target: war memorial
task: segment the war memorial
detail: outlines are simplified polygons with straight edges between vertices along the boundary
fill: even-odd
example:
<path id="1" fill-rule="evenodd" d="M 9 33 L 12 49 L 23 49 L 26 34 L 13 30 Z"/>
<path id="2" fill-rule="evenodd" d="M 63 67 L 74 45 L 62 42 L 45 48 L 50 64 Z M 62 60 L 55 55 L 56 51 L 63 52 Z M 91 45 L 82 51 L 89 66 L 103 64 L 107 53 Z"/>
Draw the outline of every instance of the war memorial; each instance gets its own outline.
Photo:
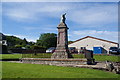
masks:
<path id="1" fill-rule="evenodd" d="M 102 62 L 95 62 L 95 59 L 93 57 L 93 53 L 91 51 L 87 50 L 86 49 L 84 56 L 85 54 L 84 58 L 85 57 L 84 59 L 79 59 L 81 58 L 77 59 L 73 58 L 72 54 L 69 52 L 68 47 L 68 34 L 67 30 L 70 28 L 68 28 L 66 22 L 65 24 L 66 16 L 65 18 L 66 13 L 64 14 L 61 15 L 60 25 L 59 23 L 57 28 L 58 30 L 57 45 L 55 52 L 52 54 L 51 58 L 28 58 L 23 56 L 21 59 L 22 63 L 26 63 L 39 64 L 55 65 L 60 66 L 67 66 L 74 67 L 89 68 L 103 70 L 107 70 L 111 72 L 118 73 L 120 72 L 117 66 L 116 68 L 113 64 L 114 63 L 108 62 L 110 61 Z"/>
<path id="2" fill-rule="evenodd" d="M 51 58 L 55 58 L 53 59 L 58 58 L 63 58 L 67 59 L 68 58 L 72 58 L 72 56 L 69 52 L 68 47 L 68 35 L 67 30 L 69 29 L 66 24 L 65 21 L 66 18 L 65 17 L 66 13 L 62 15 L 61 18 L 60 24 L 59 24 L 57 28 L 58 28 L 58 34 L 57 43 L 57 47 Z"/>

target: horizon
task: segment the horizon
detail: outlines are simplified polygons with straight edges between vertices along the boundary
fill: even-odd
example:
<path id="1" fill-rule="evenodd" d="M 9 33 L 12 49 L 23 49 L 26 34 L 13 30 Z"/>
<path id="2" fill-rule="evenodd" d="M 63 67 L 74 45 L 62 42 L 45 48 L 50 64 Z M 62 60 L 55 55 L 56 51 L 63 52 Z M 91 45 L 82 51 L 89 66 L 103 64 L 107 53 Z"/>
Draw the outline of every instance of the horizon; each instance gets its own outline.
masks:
<path id="1" fill-rule="evenodd" d="M 82 37 L 79 39 L 73 41 L 73 42 L 76 41 L 80 40 L 81 39 L 87 37 L 92 37 L 94 36 L 85 36 L 83 37 Z M 13 36 L 23 40 L 24 38 L 21 38 L 14 35 L 5 35 L 6 36 Z M 106 39 L 98 38 L 99 37 L 95 37 L 93 38 L 96 38 L 104 40 Z M 30 42 L 35 42 L 33 41 L 29 41 L 25 38 L 29 43 Z M 115 41 L 105 40 L 108 41 L 113 42 Z M 117 43 L 116 41 L 115 43 Z M 2 34 L 4 35 L 3 33 Z M 36 41 L 37 41 L 37 40 L 36 39 Z M 119 43 L 118 42 L 118 44 L 119 44 Z"/>

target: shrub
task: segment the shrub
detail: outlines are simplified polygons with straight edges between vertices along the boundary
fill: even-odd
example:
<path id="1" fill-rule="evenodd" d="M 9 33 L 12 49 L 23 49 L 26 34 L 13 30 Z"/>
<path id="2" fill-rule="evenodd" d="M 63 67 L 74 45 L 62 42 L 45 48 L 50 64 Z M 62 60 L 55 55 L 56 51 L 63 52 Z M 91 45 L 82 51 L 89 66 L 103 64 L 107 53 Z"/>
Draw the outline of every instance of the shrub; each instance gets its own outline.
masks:
<path id="1" fill-rule="evenodd" d="M 32 47 L 31 45 L 31 49 L 37 50 L 40 49 L 45 49 L 45 48 L 37 45 L 33 45 Z"/>
<path id="2" fill-rule="evenodd" d="M 22 48 L 24 46 L 20 45 L 15 45 L 15 48 Z"/>
<path id="3" fill-rule="evenodd" d="M 7 46 L 6 45 L 2 45 L 2 53 L 8 53 Z"/>

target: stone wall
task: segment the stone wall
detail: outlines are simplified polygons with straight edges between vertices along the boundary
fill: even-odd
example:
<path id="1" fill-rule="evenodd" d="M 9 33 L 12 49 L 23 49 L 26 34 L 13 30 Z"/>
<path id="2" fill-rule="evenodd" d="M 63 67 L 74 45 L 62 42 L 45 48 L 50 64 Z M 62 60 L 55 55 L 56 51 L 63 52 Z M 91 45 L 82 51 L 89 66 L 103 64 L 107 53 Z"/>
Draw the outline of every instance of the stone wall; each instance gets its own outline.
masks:
<path id="1" fill-rule="evenodd" d="M 50 65 L 63 64 L 73 64 L 77 65 L 79 64 L 83 64 L 88 60 L 84 59 L 52 59 L 48 58 L 50 59 L 46 58 L 47 59 L 43 58 L 45 59 L 41 58 L 23 58 L 21 59 L 23 63 L 27 63 L 38 64 L 46 64 Z"/>

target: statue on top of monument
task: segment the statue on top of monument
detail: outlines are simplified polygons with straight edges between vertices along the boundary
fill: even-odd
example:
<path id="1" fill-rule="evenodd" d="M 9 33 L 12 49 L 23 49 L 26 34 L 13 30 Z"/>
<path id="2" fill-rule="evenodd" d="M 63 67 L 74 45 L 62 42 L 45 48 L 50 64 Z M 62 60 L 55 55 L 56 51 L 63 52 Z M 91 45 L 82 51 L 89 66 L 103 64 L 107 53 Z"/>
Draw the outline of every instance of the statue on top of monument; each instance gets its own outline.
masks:
<path id="1" fill-rule="evenodd" d="M 67 19 L 65 17 L 66 13 L 65 13 L 61 15 L 61 21 L 59 21 L 65 23 L 65 19 Z"/>

